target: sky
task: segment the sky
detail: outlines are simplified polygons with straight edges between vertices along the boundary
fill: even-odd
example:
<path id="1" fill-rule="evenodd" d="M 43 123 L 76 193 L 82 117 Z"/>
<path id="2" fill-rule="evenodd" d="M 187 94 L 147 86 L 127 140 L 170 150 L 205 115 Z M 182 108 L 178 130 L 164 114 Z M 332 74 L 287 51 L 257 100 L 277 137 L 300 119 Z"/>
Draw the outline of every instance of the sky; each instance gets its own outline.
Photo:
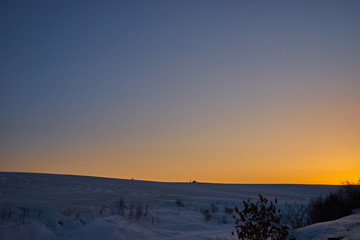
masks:
<path id="1" fill-rule="evenodd" d="M 136 1 L 12 1 L 2 0 L 0 7 L 0 171 L 56 173 L 175 182 L 194 180 L 203 182 L 242 183 L 338 184 L 342 181 L 358 181 L 360 175 L 360 1 L 321 0 L 315 1 L 192 1 L 166 0 Z"/>

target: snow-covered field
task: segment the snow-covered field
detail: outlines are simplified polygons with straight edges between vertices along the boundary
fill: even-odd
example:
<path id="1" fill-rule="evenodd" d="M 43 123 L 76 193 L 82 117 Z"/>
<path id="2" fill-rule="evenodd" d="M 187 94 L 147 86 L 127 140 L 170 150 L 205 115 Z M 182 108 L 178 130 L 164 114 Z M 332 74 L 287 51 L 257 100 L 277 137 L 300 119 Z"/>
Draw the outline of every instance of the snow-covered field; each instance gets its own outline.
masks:
<path id="1" fill-rule="evenodd" d="M 252 184 L 221 184 L 199 183 L 166 183 L 79 176 L 44 174 L 0 172 L 0 239 L 152 239 L 231 239 L 230 234 L 234 227 L 231 210 L 236 205 L 241 207 L 241 200 L 249 197 L 256 199 L 259 193 L 269 199 L 278 198 L 280 208 L 286 203 L 308 203 L 309 199 L 335 190 L 338 186 L 310 185 L 274 185 Z M 304 233 L 315 226 L 309 226 L 307 231 L 301 229 L 294 233 L 299 240 Z M 360 224 L 359 214 L 348 217 L 357 221 L 358 229 Z M 323 225 L 317 225 L 323 229 Z"/>

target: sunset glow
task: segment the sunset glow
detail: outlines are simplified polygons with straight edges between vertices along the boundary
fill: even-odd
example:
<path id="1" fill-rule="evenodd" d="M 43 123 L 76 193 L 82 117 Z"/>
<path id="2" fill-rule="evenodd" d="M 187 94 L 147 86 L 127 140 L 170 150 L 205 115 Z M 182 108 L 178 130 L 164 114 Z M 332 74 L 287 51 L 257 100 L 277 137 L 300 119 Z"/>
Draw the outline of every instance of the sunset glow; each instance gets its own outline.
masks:
<path id="1" fill-rule="evenodd" d="M 339 184 L 343 181 L 358 181 L 360 173 L 360 1 L 156 1 L 82 2 L 53 1 L 40 3 L 3 1 L 0 5 L 0 53 L 0 171 L 12 171 L 71 174 L 158 181 L 183 182 L 194 180 L 204 182 L 243 183 Z"/>

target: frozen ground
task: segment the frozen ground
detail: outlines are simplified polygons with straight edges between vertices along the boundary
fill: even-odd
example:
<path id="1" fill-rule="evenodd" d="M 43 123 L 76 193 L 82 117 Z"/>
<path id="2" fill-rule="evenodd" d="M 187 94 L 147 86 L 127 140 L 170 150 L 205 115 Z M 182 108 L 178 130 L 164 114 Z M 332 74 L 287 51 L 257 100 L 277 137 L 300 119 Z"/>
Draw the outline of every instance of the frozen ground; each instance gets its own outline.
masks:
<path id="1" fill-rule="evenodd" d="M 100 239 L 104 240 L 113 239 L 230 239 L 229 234 L 234 228 L 232 214 L 228 211 L 236 205 L 241 207 L 241 200 L 249 197 L 257 198 L 259 193 L 270 199 L 278 198 L 280 208 L 286 203 L 308 203 L 309 199 L 336 190 L 337 186 L 309 185 L 273 185 L 251 184 L 220 184 L 198 183 L 165 183 L 80 176 L 22 173 L 12 173 L 0 172 L 0 239 Z M 296 236 L 302 236 L 300 231 Z M 208 222 L 204 217 L 209 216 Z"/>

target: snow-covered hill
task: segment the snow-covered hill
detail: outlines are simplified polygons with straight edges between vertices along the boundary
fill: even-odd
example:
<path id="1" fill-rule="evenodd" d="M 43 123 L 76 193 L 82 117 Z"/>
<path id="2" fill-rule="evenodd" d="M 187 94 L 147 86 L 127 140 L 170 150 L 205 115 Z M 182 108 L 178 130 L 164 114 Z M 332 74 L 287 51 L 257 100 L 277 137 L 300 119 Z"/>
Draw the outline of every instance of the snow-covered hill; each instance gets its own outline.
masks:
<path id="1" fill-rule="evenodd" d="M 308 185 L 274 185 L 252 184 L 221 184 L 199 183 L 166 183 L 79 176 L 25 173 L 14 173 L 0 172 L 0 239 L 139 239 L 227 239 L 234 227 L 231 210 L 235 205 L 240 206 L 241 200 L 249 197 L 257 198 L 259 193 L 270 199 L 278 198 L 280 208 L 286 203 L 307 203 L 310 198 L 335 190 L 338 186 Z"/>

